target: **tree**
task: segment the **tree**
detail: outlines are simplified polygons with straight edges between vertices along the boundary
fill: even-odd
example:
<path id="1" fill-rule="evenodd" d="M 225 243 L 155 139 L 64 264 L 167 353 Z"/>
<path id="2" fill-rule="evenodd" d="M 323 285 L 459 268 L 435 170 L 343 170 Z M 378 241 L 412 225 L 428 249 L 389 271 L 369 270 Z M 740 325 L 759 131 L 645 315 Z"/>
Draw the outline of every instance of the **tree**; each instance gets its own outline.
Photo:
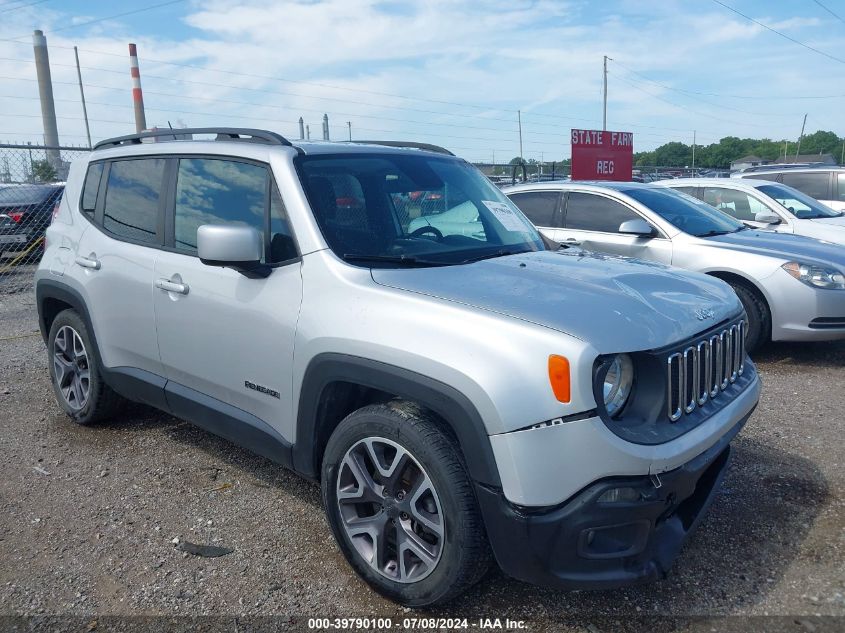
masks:
<path id="1" fill-rule="evenodd" d="M 37 161 L 33 161 L 32 166 L 32 176 L 35 181 L 43 183 L 57 181 L 57 174 L 56 170 L 48 160 L 39 160 Z"/>
<path id="2" fill-rule="evenodd" d="M 514 165 L 521 164 L 525 161 L 520 157 L 518 156 L 513 158 L 507 163 L 510 165 Z"/>

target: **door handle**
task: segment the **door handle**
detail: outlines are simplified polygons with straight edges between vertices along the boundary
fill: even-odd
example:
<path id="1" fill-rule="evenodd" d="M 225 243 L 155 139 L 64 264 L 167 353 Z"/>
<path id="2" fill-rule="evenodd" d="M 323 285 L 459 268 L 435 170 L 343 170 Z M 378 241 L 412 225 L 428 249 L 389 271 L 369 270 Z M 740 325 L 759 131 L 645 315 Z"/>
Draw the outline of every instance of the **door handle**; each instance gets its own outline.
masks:
<path id="1" fill-rule="evenodd" d="M 157 279 L 155 282 L 155 286 L 160 289 L 169 292 L 185 295 L 187 295 L 189 291 L 189 285 L 174 282 L 167 279 Z"/>
<path id="2" fill-rule="evenodd" d="M 97 270 L 101 269 L 101 262 L 94 257 L 84 257 L 80 256 L 75 258 L 75 263 L 80 266 L 86 268 Z"/>

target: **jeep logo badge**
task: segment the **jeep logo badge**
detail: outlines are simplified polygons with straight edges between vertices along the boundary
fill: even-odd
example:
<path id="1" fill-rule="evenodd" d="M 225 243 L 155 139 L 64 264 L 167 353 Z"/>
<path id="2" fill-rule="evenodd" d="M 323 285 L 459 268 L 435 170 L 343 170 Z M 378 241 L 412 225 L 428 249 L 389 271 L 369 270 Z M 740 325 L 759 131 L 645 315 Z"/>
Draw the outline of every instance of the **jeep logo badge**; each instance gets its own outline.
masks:
<path id="1" fill-rule="evenodd" d="M 714 310 L 707 308 L 700 308 L 695 311 L 695 315 L 697 319 L 701 321 L 714 318 L 715 314 Z"/>

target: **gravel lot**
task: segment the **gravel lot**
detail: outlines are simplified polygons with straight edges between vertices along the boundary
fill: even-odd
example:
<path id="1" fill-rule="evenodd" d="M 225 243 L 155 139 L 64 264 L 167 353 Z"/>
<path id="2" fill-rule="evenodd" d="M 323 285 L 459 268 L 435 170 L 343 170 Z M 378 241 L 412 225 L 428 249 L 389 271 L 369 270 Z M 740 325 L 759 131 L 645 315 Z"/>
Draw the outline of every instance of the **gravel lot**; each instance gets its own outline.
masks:
<path id="1" fill-rule="evenodd" d="M 44 346 L 37 330 L 34 299 L 28 291 L 0 297 L 0 615 L 70 614 L 87 623 L 94 615 L 279 615 L 294 618 L 304 630 L 303 616 L 418 616 L 375 595 L 352 573 L 335 546 L 322 513 L 318 487 L 186 423 L 143 407 L 132 407 L 119 422 L 94 428 L 77 427 L 59 411 L 48 382 Z M 680 557 L 668 580 L 616 592 L 565 592 L 542 589 L 513 581 L 494 569 L 479 586 L 446 607 L 424 615 L 523 620 L 531 630 L 616 630 L 651 621 L 643 616 L 781 615 L 789 618 L 728 618 L 719 629 L 747 630 L 753 621 L 770 630 L 843 630 L 845 626 L 845 526 L 842 415 L 845 405 L 845 344 L 771 345 L 756 358 L 765 384 L 761 405 L 735 443 L 734 461 L 719 499 Z M 231 555 L 204 559 L 178 550 L 174 539 L 233 548 Z M 706 621 L 668 619 L 664 629 L 714 630 Z M 0 620 L 0 628 L 12 627 L 12 620 Z"/>

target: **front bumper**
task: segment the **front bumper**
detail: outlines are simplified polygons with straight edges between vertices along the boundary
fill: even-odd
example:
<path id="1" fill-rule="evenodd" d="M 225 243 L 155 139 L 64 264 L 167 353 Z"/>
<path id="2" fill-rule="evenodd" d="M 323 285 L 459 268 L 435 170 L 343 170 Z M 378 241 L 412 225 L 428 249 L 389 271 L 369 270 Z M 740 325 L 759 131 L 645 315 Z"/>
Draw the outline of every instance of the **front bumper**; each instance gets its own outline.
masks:
<path id="1" fill-rule="evenodd" d="M 690 461 L 673 470 L 652 476 L 606 478 L 591 484 L 562 505 L 541 511 L 519 507 L 508 502 L 501 492 L 476 484 L 477 494 L 491 544 L 498 563 L 505 573 L 520 580 L 540 585 L 576 589 L 594 589 L 611 588 L 655 579 L 665 575 L 691 532 L 696 528 L 715 496 L 726 470 L 730 454 L 729 443 L 750 416 L 750 411 L 713 446 Z M 599 497 L 608 490 L 621 487 L 633 488 L 640 493 L 640 500 L 614 503 L 598 502 Z"/>
<path id="2" fill-rule="evenodd" d="M 769 300 L 772 313 L 772 341 L 823 341 L 845 339 L 845 291 L 814 288 L 806 285 L 794 279 L 783 270 L 779 270 L 765 281 L 770 295 Z"/>

